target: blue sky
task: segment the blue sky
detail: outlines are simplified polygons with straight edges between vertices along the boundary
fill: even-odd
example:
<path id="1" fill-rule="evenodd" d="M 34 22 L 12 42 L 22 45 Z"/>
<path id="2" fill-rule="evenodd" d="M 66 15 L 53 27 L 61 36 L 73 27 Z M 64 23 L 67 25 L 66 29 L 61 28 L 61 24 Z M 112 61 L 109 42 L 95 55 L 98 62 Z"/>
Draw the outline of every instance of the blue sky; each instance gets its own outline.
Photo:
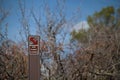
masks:
<path id="1" fill-rule="evenodd" d="M 68 18 L 69 19 L 72 15 L 73 17 L 73 14 L 78 7 L 80 11 L 81 12 L 77 14 L 80 14 L 80 17 L 75 24 L 77 24 L 82 21 L 86 21 L 88 15 L 92 15 L 95 12 L 100 10 L 104 7 L 109 6 L 114 6 L 116 8 L 120 7 L 120 0 L 66 0 L 65 7 L 66 7 L 65 10 L 66 18 Z M 21 29 L 21 27 L 19 19 L 21 18 L 18 2 L 18 0 L 0 0 L 0 6 L 2 6 L 5 10 L 9 11 L 9 15 L 8 16 L 4 21 L 2 24 L 3 29 L 4 27 L 4 26 L 7 22 L 8 24 L 8 38 L 12 39 L 13 40 L 19 40 L 19 32 Z M 46 1 L 49 5 L 54 12 L 54 9 L 56 4 L 56 0 L 21 0 L 21 1 L 25 1 L 26 7 L 26 13 L 29 17 L 30 16 L 29 11 L 33 6 L 36 13 L 36 15 L 39 15 L 37 14 L 39 11 L 43 11 L 43 9 L 39 7 L 42 6 L 43 6 L 44 1 Z M 34 34 L 35 34 L 35 23 L 30 20 L 28 20 L 32 23 L 29 25 L 33 26 L 31 28 L 31 33 Z M 43 13 L 44 15 L 44 12 Z"/>

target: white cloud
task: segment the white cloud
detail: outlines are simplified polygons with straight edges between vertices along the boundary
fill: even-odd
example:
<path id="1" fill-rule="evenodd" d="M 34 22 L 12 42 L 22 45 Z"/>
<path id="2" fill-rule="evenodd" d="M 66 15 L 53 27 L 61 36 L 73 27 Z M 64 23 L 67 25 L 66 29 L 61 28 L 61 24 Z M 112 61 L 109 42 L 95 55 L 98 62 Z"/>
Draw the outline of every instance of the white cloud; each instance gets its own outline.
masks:
<path id="1" fill-rule="evenodd" d="M 88 30 L 89 28 L 89 23 L 88 25 L 87 21 L 82 21 L 78 23 L 72 27 L 71 31 L 75 30 L 76 31 L 80 31 L 78 30 L 83 29 Z"/>

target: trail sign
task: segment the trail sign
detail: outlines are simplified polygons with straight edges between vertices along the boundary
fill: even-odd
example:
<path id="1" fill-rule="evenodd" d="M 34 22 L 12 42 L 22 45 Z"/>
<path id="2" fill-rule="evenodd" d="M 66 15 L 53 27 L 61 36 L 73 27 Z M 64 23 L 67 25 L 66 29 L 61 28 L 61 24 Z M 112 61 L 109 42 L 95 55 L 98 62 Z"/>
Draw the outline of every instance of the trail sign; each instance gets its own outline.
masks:
<path id="1" fill-rule="evenodd" d="M 34 55 L 39 54 L 39 36 L 29 36 L 28 40 L 29 39 L 28 44 L 29 46 L 28 45 L 29 49 L 29 53 L 30 55 Z"/>
<path id="2" fill-rule="evenodd" d="M 34 35 L 28 37 L 28 45 L 29 59 L 29 80 L 40 80 L 40 62 L 39 49 L 39 43 L 40 37 L 35 35 L 33 36 Z"/>

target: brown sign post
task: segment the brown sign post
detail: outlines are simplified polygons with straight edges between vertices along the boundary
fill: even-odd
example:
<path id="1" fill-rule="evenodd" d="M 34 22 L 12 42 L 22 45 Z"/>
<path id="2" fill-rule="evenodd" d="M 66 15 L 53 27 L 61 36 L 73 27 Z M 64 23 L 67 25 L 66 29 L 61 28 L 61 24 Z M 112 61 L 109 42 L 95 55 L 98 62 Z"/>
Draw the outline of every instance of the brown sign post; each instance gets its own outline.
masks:
<path id="1" fill-rule="evenodd" d="M 39 43 L 40 37 L 35 35 L 35 36 L 32 35 L 28 37 L 28 45 L 29 59 L 29 80 L 40 80 L 40 62 L 39 49 Z"/>

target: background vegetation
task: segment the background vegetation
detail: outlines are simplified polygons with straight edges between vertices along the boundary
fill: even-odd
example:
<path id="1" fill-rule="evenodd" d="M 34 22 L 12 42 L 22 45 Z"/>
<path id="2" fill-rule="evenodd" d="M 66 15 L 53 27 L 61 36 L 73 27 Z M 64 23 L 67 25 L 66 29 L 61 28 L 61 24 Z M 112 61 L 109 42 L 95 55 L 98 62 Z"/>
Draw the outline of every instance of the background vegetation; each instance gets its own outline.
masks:
<path id="1" fill-rule="evenodd" d="M 92 15 L 88 16 L 88 22 L 90 26 L 89 30 L 81 29 L 78 31 L 73 30 L 72 32 L 67 32 L 67 28 L 72 28 L 68 25 L 73 25 L 69 23 L 71 23 L 77 18 L 79 18 L 78 13 L 72 16 L 69 20 L 65 18 L 64 7 L 65 3 L 64 0 L 60 2 L 58 0 L 57 5 L 57 13 L 53 13 L 48 5 L 43 6 L 46 15 L 45 18 L 45 25 L 41 22 L 42 18 L 41 16 L 39 17 L 36 16 L 33 9 L 31 9 L 31 13 L 30 11 L 31 16 L 35 22 L 36 26 L 37 35 L 40 35 L 41 38 L 40 43 L 40 62 L 41 68 L 40 66 L 41 75 L 40 73 L 41 79 L 42 80 L 120 80 L 120 8 L 116 9 L 114 7 L 110 6 L 104 8 L 97 12 L 96 12 Z M 30 27 L 28 17 L 27 17 L 23 3 L 19 0 L 19 7 L 21 14 L 20 22 L 22 26 L 23 30 L 24 31 L 20 31 L 20 33 L 22 40 L 21 42 L 17 43 L 9 39 L 8 38 L 8 34 L 7 30 L 9 25 L 6 24 L 4 28 L 6 30 L 2 31 L 2 30 L 1 24 L 2 25 L 5 18 L 9 16 L 9 12 L 4 9 L 1 6 L 0 11 L 0 64 L 0 80 L 28 80 L 28 64 L 27 41 L 28 35 L 30 35 L 31 34 L 29 28 Z M 66 39 L 68 34 L 71 34 L 70 43 L 66 44 Z"/>

